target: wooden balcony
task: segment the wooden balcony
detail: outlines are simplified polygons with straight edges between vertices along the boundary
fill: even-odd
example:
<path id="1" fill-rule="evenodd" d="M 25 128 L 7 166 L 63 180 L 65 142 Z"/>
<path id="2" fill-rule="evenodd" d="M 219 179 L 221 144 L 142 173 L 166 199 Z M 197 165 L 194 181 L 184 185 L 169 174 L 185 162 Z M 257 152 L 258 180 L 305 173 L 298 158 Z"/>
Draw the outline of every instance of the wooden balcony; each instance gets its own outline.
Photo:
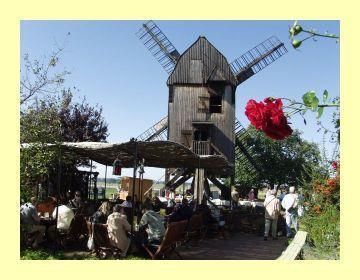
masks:
<path id="1" fill-rule="evenodd" d="M 197 154 L 200 155 L 210 155 L 211 150 L 210 147 L 210 141 L 194 141 L 193 139 L 192 144 L 192 151 Z"/>

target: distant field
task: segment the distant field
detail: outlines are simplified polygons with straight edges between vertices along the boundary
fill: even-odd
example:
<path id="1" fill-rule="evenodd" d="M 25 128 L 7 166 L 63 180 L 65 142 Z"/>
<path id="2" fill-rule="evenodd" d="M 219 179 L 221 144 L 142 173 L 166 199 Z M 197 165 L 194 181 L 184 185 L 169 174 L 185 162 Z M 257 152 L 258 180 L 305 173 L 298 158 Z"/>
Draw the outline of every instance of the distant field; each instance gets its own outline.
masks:
<path id="1" fill-rule="evenodd" d="M 105 197 L 107 198 L 111 198 L 112 196 L 112 194 L 116 194 L 117 192 L 118 183 L 107 182 L 106 186 L 106 190 Z M 153 193 L 155 192 L 157 196 L 158 194 L 158 190 L 162 189 L 164 187 L 164 183 L 158 183 L 153 185 Z M 187 185 L 183 188 L 181 185 L 178 189 L 177 187 L 176 193 L 178 194 L 181 194 L 188 189 L 190 189 L 190 185 Z M 105 187 L 105 183 L 102 181 L 101 181 L 97 183 L 98 188 L 103 188 Z M 210 189 L 212 190 L 210 191 L 218 191 L 218 188 L 212 185 L 211 185 Z"/>

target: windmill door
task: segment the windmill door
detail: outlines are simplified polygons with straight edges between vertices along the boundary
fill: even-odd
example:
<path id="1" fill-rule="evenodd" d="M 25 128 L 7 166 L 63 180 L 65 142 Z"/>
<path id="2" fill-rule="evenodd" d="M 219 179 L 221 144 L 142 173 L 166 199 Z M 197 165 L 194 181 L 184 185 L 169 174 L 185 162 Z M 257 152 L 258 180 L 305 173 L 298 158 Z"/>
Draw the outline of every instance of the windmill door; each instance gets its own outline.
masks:
<path id="1" fill-rule="evenodd" d="M 196 153 L 200 155 L 209 155 L 210 153 L 211 132 L 211 125 L 202 125 L 194 124 L 193 137 L 192 146 L 192 150 Z"/>

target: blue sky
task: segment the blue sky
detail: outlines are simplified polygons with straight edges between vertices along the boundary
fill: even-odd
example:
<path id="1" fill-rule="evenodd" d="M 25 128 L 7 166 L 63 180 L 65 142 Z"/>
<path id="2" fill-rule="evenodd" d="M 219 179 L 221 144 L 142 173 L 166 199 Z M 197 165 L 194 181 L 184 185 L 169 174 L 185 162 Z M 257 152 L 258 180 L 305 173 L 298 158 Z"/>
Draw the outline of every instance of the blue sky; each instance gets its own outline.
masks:
<path id="1" fill-rule="evenodd" d="M 21 56 L 27 53 L 36 60 L 51 52 L 57 45 L 66 46 L 58 70 L 66 69 L 72 73 L 66 80 L 66 86 L 76 86 L 79 90 L 78 96 L 86 96 L 89 103 L 102 105 L 104 117 L 109 125 L 109 142 L 122 142 L 138 135 L 167 114 L 168 90 L 166 84 L 167 74 L 134 34 L 140 28 L 142 21 L 21 21 Z M 303 93 L 313 89 L 321 96 L 324 89 L 329 91 L 330 97 L 338 96 L 340 91 L 339 76 L 339 57 L 340 45 L 329 39 L 307 40 L 299 50 L 295 50 L 291 47 L 287 31 L 294 21 L 155 21 L 180 53 L 184 52 L 200 35 L 204 35 L 230 62 L 273 34 L 284 42 L 289 52 L 284 56 L 239 86 L 236 95 L 236 116 L 246 126 L 249 122 L 244 114 L 245 103 L 250 99 L 261 100 L 268 96 L 289 98 L 299 100 Z M 308 112 L 306 126 L 300 116 L 291 119 L 292 127 L 301 130 L 305 139 L 322 144 L 323 134 L 317 132 L 316 115 Z M 305 28 L 314 28 L 318 31 L 339 34 L 340 30 L 339 21 L 301 21 L 300 24 Z M 164 174 L 161 169 L 147 168 L 145 178 L 158 179 Z M 325 110 L 322 120 L 330 129 L 332 110 Z M 99 165 L 98 170 L 102 177 L 104 168 Z M 125 170 L 124 175 L 130 175 L 132 170 Z M 327 144 L 327 148 L 331 150 L 331 145 Z M 108 176 L 112 173 L 108 170 Z"/>

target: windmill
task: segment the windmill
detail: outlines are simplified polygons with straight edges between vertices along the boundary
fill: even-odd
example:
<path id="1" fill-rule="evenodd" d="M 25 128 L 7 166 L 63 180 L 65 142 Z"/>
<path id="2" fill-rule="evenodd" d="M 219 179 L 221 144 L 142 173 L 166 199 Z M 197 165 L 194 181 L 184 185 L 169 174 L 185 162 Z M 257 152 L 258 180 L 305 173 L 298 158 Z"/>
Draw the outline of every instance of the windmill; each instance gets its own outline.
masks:
<path id="1" fill-rule="evenodd" d="M 167 140 L 179 143 L 190 149 L 195 153 L 203 156 L 217 154 L 224 156 L 232 165 L 236 162 L 245 166 L 251 176 L 261 171 L 261 167 L 256 163 L 251 154 L 251 150 L 246 145 L 247 132 L 235 117 L 235 91 L 238 86 L 282 56 L 287 52 L 283 43 L 273 36 L 248 51 L 230 63 L 204 36 L 200 36 L 182 55 L 153 21 L 146 21 L 136 34 L 143 43 L 168 74 L 167 85 L 169 89 L 168 102 L 168 116 L 164 118 L 137 137 L 142 141 Z M 230 192 L 217 178 L 234 176 L 234 170 L 230 171 L 218 170 L 210 173 L 203 169 L 191 170 L 185 168 L 172 171 L 173 178 L 166 177 L 166 187 L 173 189 L 179 186 L 194 175 L 192 186 L 195 190 L 194 195 L 201 201 L 203 190 L 209 194 L 209 184 L 208 179 L 222 190 L 222 195 L 229 198 Z"/>

